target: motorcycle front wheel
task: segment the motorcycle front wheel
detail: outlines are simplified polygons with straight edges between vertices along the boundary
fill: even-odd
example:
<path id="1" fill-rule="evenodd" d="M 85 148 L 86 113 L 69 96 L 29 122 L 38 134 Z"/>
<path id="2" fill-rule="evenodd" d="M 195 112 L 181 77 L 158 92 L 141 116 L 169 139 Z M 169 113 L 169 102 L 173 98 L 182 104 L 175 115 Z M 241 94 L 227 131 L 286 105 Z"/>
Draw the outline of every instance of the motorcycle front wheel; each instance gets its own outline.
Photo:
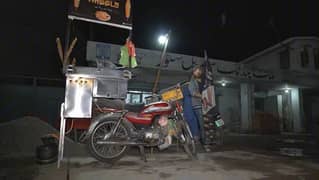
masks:
<path id="1" fill-rule="evenodd" d="M 182 140 L 184 136 L 184 141 L 183 146 L 185 151 L 189 157 L 189 158 L 194 159 L 198 158 L 197 157 L 196 146 L 194 138 L 192 136 L 189 125 L 188 124 L 186 121 L 183 120 L 179 122 L 181 122 L 182 138 Z"/>
<path id="2" fill-rule="evenodd" d="M 113 163 L 121 159 L 128 149 L 128 146 L 122 145 L 112 145 L 102 144 L 96 143 L 100 140 L 104 140 L 106 134 L 110 133 L 117 123 L 117 121 L 115 120 L 106 120 L 108 121 L 103 121 L 96 125 L 96 126 L 90 136 L 88 143 L 89 150 L 93 157 L 100 161 L 108 163 Z M 113 134 L 112 139 L 127 139 L 129 136 L 129 131 L 127 127 L 122 123 L 121 123 L 118 128 L 114 135 Z"/>

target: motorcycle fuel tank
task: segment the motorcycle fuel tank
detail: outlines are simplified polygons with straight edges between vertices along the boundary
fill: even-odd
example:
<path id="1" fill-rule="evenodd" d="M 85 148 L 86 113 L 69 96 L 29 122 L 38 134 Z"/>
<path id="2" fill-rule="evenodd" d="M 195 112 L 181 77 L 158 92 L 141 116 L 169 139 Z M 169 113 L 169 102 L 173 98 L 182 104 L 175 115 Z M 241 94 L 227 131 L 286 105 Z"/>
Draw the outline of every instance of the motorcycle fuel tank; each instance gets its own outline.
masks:
<path id="1" fill-rule="evenodd" d="M 131 112 L 127 113 L 125 117 L 132 123 L 134 124 L 151 125 L 153 122 L 154 117 L 160 115 L 168 115 L 172 113 L 173 109 L 170 103 L 159 101 L 159 102 L 155 102 L 150 104 L 148 104 L 144 107 L 140 113 L 135 113 Z"/>
<path id="2" fill-rule="evenodd" d="M 141 113 L 142 114 L 149 114 L 154 113 L 159 114 L 157 113 L 164 114 L 170 114 L 172 111 L 173 110 L 171 104 L 163 101 L 158 101 L 160 102 L 156 102 L 146 105 L 143 109 Z"/>

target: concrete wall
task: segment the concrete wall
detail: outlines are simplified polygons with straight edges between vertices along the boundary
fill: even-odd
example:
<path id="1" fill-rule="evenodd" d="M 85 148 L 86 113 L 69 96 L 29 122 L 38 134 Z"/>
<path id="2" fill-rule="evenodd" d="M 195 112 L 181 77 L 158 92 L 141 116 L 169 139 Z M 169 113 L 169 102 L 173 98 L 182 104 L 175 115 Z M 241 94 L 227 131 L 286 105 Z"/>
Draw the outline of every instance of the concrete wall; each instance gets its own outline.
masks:
<path id="1" fill-rule="evenodd" d="M 294 89 L 291 89 L 291 102 L 292 114 L 293 128 L 294 132 L 301 132 L 303 131 L 302 116 L 302 106 L 301 102 L 300 89 L 296 88 L 292 88 Z"/>
<path id="2" fill-rule="evenodd" d="M 288 39 L 278 44 L 252 56 L 243 61 L 244 64 L 251 69 L 260 69 L 271 72 L 282 80 L 277 85 L 269 88 L 268 91 L 282 91 L 286 88 L 290 89 L 289 93 L 283 94 L 281 98 L 271 97 L 264 98 L 264 111 L 272 113 L 281 117 L 281 128 L 283 131 L 294 132 L 304 132 L 306 127 L 307 119 L 305 118 L 313 117 L 312 112 L 308 109 L 312 109 L 311 105 L 308 104 L 307 109 L 304 109 L 303 96 L 301 92 L 304 89 L 318 89 L 319 83 L 319 69 L 315 68 L 314 50 L 317 50 L 319 46 L 319 39 L 312 37 L 297 37 Z M 289 50 L 289 69 L 280 69 L 280 53 L 286 50 Z M 308 64 L 302 67 L 302 58 L 301 53 L 306 51 L 308 55 Z M 264 87 L 259 89 L 266 89 Z M 308 127 L 307 130 L 312 129 Z"/>
<path id="3" fill-rule="evenodd" d="M 33 115 L 39 117 L 44 120 L 48 121 L 52 125 L 59 116 L 60 103 L 64 101 L 64 88 L 54 87 L 37 87 L 30 85 L 1 85 L 0 88 L 1 96 L 0 107 L 0 111 L 1 117 L 0 122 L 6 121 L 18 118 L 27 115 Z"/>
<path id="4" fill-rule="evenodd" d="M 2 95 L 0 101 L 0 113 L 1 117 L 0 122 L 8 121 L 19 118 L 26 115 L 31 115 L 39 117 L 44 120 L 48 121 L 49 123 L 54 124 L 59 117 L 60 104 L 64 101 L 64 87 L 58 87 L 37 86 L 28 85 L 4 84 L 0 86 L 0 92 Z M 225 121 L 227 127 L 231 129 L 236 129 L 238 124 L 240 123 L 240 93 L 238 88 L 222 87 L 218 87 L 215 89 L 217 95 L 218 109 L 222 116 Z M 134 81 L 129 87 L 138 87 Z"/>
<path id="5" fill-rule="evenodd" d="M 318 95 L 316 96 L 312 94 L 313 95 L 304 95 L 303 102 L 305 118 L 305 128 L 309 133 L 316 134 L 318 131 L 319 133 L 319 110 L 318 112 L 319 106 L 319 97 Z"/>
<path id="6" fill-rule="evenodd" d="M 216 90 L 217 106 L 220 113 L 225 122 L 227 130 L 228 129 L 230 129 L 235 131 L 239 130 L 240 116 L 240 92 L 238 88 L 229 88 L 217 87 Z"/>
<path id="7" fill-rule="evenodd" d="M 283 112 L 283 95 L 277 95 L 277 100 L 278 110 L 277 108 L 279 120 L 280 131 L 283 131 L 283 117 L 284 119 Z"/>
<path id="8" fill-rule="evenodd" d="M 314 60 L 314 49 L 318 49 L 319 48 L 319 44 L 318 41 L 308 40 L 299 40 L 297 41 L 293 41 L 291 45 L 290 44 L 291 50 L 290 52 L 291 56 L 291 70 L 307 73 L 319 73 L 319 69 L 315 69 Z M 309 58 L 309 62 L 308 66 L 304 67 L 302 67 L 301 62 L 301 52 L 305 50 L 306 49 L 307 50 Z"/>
<path id="9" fill-rule="evenodd" d="M 319 73 L 319 69 L 315 69 L 314 62 L 314 49 L 319 49 L 319 41 L 315 39 L 307 38 L 301 38 L 295 39 L 291 38 L 293 39 L 278 45 L 274 48 L 268 48 L 272 49 L 260 55 L 258 55 L 243 63 L 252 68 L 259 68 L 267 70 L 276 71 L 280 70 L 280 53 L 287 49 L 289 50 L 290 64 L 290 69 L 288 70 L 309 73 Z M 308 53 L 309 57 L 309 63 L 307 67 L 301 67 L 301 57 L 300 53 L 305 49 L 306 49 Z"/>
<path id="10" fill-rule="evenodd" d="M 276 117 L 278 117 L 278 109 L 277 100 L 277 96 L 269 96 L 265 98 L 264 103 L 264 112 L 273 114 Z"/>
<path id="11" fill-rule="evenodd" d="M 272 73 L 255 71 L 246 67 L 239 63 L 232 62 L 213 58 L 209 58 L 210 63 L 211 63 L 214 75 L 216 80 L 223 80 L 225 77 L 230 78 L 238 78 L 250 80 L 254 79 L 257 80 L 261 80 L 272 81 L 277 79 L 277 76 L 272 76 Z M 192 68 L 203 63 L 205 58 L 181 54 L 172 53 L 168 52 L 165 57 L 164 63 L 162 67 L 163 70 L 176 72 L 183 73 L 190 73 L 192 70 Z M 86 60 L 93 62 L 101 56 L 97 56 L 97 49 L 102 46 L 107 55 L 106 61 L 111 61 L 115 63 L 118 63 L 120 56 L 120 51 L 121 45 L 112 44 L 104 43 L 100 42 L 88 41 L 87 46 L 87 53 Z M 136 58 L 138 65 L 138 67 L 146 69 L 157 69 L 160 62 L 161 50 L 152 50 L 146 49 L 136 48 Z M 254 74 L 260 75 L 258 77 L 252 75 Z"/>
<path id="12" fill-rule="evenodd" d="M 248 62 L 248 66 L 252 68 L 253 69 L 261 69 L 265 70 L 276 71 L 280 70 L 280 56 L 279 54 L 285 49 L 283 48 L 279 48 L 279 49 L 272 51 L 272 52 L 259 57 L 249 63 Z"/>
<path id="13" fill-rule="evenodd" d="M 306 87 L 312 87 L 319 88 L 319 68 L 315 69 L 314 51 L 318 50 L 319 44 L 319 39 L 312 37 L 297 37 L 295 38 L 291 38 L 265 50 L 250 57 L 241 62 L 248 68 L 253 70 L 258 69 L 263 70 L 274 75 L 275 79 L 282 81 L 291 85 Z M 280 53 L 286 50 L 290 51 L 289 52 L 289 69 L 280 69 Z M 301 51 L 307 51 L 309 64 L 304 67 L 302 65 Z M 282 84 L 283 87 L 285 84 Z"/>
<path id="14" fill-rule="evenodd" d="M 201 64 L 205 61 L 203 57 L 199 57 L 181 54 L 167 52 L 166 55 L 165 61 L 162 67 L 165 70 L 191 72 L 193 67 Z M 105 51 L 107 55 L 107 59 L 115 63 L 118 63 L 120 56 L 120 49 L 122 45 L 111 44 L 107 43 L 91 41 L 87 41 L 87 48 L 86 59 L 89 61 L 96 61 L 97 57 L 97 47 L 103 46 Z M 136 59 L 139 67 L 148 68 L 158 68 L 160 61 L 161 53 L 161 49 L 155 50 L 136 48 Z M 229 68 L 234 69 L 237 64 L 233 62 L 215 59 L 209 59 L 210 61 L 215 63 L 222 68 Z"/>
<path id="15" fill-rule="evenodd" d="M 311 108 L 312 114 L 311 113 L 312 117 L 312 123 L 311 121 L 313 128 L 312 126 L 313 133 L 317 138 L 318 143 L 319 141 L 319 110 L 318 112 L 319 106 L 319 97 L 315 97 L 317 98 L 312 102 L 312 110 Z"/>
<path id="16" fill-rule="evenodd" d="M 254 96 L 253 98 L 254 92 L 254 86 L 253 84 L 243 83 L 241 84 L 240 85 L 240 98 L 241 108 L 240 106 L 241 112 L 241 131 L 244 132 L 250 132 L 252 129 L 252 125 L 255 107 L 254 106 Z"/>

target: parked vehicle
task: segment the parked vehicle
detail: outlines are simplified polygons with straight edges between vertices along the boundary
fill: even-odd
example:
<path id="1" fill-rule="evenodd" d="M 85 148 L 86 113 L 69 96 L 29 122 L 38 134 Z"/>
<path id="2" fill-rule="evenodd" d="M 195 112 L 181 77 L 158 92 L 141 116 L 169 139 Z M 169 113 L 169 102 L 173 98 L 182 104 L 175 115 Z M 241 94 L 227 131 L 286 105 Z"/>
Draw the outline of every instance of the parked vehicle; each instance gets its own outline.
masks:
<path id="1" fill-rule="evenodd" d="M 169 102 L 160 100 L 145 105 L 139 113 L 125 111 L 103 107 L 99 107 L 101 114 L 92 119 L 92 123 L 86 135 L 89 149 L 92 155 L 97 159 L 104 162 L 113 162 L 118 160 L 123 157 L 130 146 L 137 146 L 140 148 L 142 155 L 144 154 L 144 147 L 157 147 L 161 150 L 167 148 L 171 145 L 174 138 L 183 146 L 185 151 L 190 158 L 196 158 L 196 152 L 195 143 L 187 123 L 184 119 L 182 113 L 182 108 L 178 101 Z"/>
<path id="2" fill-rule="evenodd" d="M 61 118 L 59 144 L 58 167 L 63 158 L 65 130 L 67 120 L 75 121 L 85 119 L 91 119 L 90 125 L 88 129 L 85 133 L 84 139 L 88 144 L 89 149 L 92 155 L 97 159 L 104 162 L 114 162 L 124 156 L 130 146 L 138 146 L 142 154 L 144 154 L 144 147 L 157 147 L 160 149 L 164 149 L 170 146 L 174 138 L 182 145 L 190 158 L 194 158 L 196 155 L 195 143 L 187 123 L 183 117 L 183 112 L 178 100 L 183 97 L 180 88 L 177 86 L 167 91 L 163 91 L 156 101 L 149 103 L 138 113 L 129 112 L 123 108 L 120 102 L 126 98 L 127 88 L 127 82 L 131 77 L 131 72 L 117 69 L 113 66 L 95 68 L 93 67 L 75 67 L 71 65 L 67 68 L 66 77 L 66 82 L 65 101 L 61 105 Z M 99 101 L 105 101 L 109 101 L 104 105 L 99 105 Z"/>

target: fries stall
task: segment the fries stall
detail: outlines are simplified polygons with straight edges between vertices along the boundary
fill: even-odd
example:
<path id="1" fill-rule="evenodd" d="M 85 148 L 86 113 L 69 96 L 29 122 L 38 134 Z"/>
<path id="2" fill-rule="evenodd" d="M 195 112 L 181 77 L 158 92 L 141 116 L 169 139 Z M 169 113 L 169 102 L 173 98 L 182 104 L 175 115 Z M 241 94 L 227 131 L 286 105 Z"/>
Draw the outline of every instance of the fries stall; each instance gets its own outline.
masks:
<path id="1" fill-rule="evenodd" d="M 70 58 L 72 51 L 76 44 L 78 38 L 76 38 L 69 44 L 71 34 L 70 31 L 71 24 L 75 21 L 85 21 L 91 23 L 96 23 L 132 30 L 131 0 L 104 0 L 100 1 L 88 0 L 71 0 L 69 6 L 68 17 L 68 21 L 65 39 L 65 48 L 63 53 L 60 37 L 56 40 L 59 56 L 63 65 L 63 72 L 66 77 L 65 100 L 61 105 L 60 114 L 60 131 L 58 153 L 58 167 L 60 167 L 63 157 L 66 121 L 72 118 L 73 120 L 92 117 L 92 104 L 99 99 L 115 99 L 122 100 L 126 98 L 127 88 L 127 80 L 131 78 L 131 73 L 127 70 L 120 70 L 113 66 L 100 66 L 99 59 L 97 59 L 97 67 L 82 67 L 76 66 L 76 58 Z"/>

